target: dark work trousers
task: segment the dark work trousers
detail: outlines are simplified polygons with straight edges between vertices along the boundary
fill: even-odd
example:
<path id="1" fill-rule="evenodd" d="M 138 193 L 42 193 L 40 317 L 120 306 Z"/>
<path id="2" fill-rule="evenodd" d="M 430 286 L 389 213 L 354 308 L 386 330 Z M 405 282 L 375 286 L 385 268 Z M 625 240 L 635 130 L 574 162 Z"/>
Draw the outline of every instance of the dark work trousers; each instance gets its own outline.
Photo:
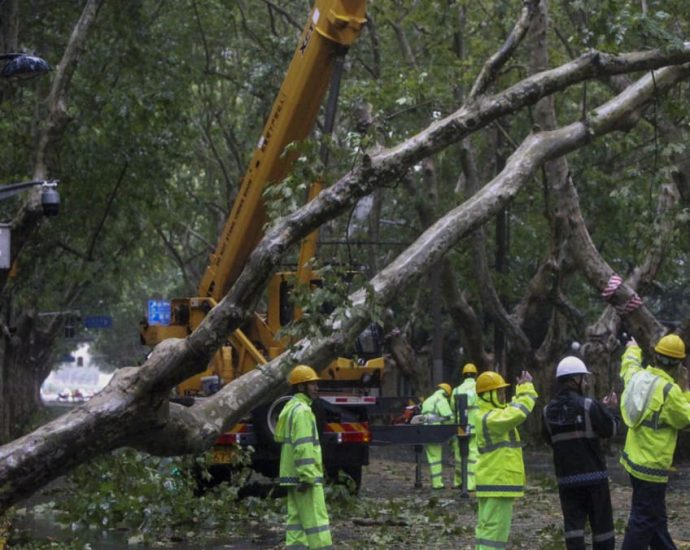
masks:
<path id="1" fill-rule="evenodd" d="M 596 484 L 569 488 L 560 488 L 559 493 L 564 522 L 565 541 L 567 550 L 585 550 L 585 523 L 588 519 L 592 532 L 592 549 L 597 550 L 613 550 L 615 546 L 615 535 L 613 523 L 612 510 L 608 480 Z"/>
<path id="2" fill-rule="evenodd" d="M 633 490 L 632 497 L 632 504 L 622 548 L 624 550 L 675 550 L 676 547 L 668 531 L 665 498 L 667 484 L 649 482 L 630 476 Z"/>

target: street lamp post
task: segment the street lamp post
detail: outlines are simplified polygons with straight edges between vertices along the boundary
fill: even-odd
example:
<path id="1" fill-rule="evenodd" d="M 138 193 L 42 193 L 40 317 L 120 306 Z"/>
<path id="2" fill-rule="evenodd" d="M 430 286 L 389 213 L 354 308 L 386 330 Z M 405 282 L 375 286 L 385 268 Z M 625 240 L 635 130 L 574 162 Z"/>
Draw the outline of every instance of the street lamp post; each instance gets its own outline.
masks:
<path id="1" fill-rule="evenodd" d="M 37 186 L 41 186 L 41 200 L 44 216 L 54 216 L 58 214 L 59 210 L 60 198 L 56 188 L 60 180 L 35 180 L 33 181 L 21 182 L 0 186 L 0 201 Z"/>
<path id="2" fill-rule="evenodd" d="M 49 71 L 52 67 L 43 59 L 34 55 L 23 53 L 4 53 L 0 55 L 0 61 L 6 61 L 0 70 L 0 77 L 5 78 L 15 78 L 26 79 L 34 77 Z"/>
<path id="3" fill-rule="evenodd" d="M 24 53 L 0 53 L 0 60 L 2 64 L 0 70 L 0 78 L 15 79 L 29 79 L 50 71 L 51 67 L 44 59 L 35 55 Z M 41 200 L 44 215 L 53 216 L 58 214 L 60 200 L 57 190 L 58 180 L 38 180 L 34 181 L 15 183 L 0 187 L 0 201 L 16 194 L 39 185 L 42 187 Z M 0 269 L 9 269 L 11 265 L 11 257 L 10 244 L 11 236 L 10 229 L 12 224 L 0 223 Z"/>
<path id="4" fill-rule="evenodd" d="M 37 180 L 17 183 L 0 186 L 0 200 L 3 200 L 22 192 L 37 186 L 41 186 L 41 203 L 44 216 L 53 216 L 57 215 L 59 211 L 60 199 L 57 187 L 59 180 Z M 11 266 L 11 250 L 10 246 L 11 238 L 11 224 L 5 223 L 0 223 L 0 269 L 9 269 Z"/>

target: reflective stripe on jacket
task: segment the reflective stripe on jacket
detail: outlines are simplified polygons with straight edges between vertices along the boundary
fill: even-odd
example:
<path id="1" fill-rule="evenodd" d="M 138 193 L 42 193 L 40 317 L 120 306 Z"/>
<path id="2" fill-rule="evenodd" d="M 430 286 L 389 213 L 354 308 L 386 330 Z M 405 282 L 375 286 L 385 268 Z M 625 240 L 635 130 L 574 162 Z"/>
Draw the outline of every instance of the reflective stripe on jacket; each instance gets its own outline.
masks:
<path id="1" fill-rule="evenodd" d="M 431 424 L 445 424 L 452 423 L 453 414 L 451 410 L 449 402 L 445 392 L 443 389 L 439 389 L 422 402 L 421 413 L 425 415 L 433 415 L 439 418 L 428 423 Z"/>
<path id="2" fill-rule="evenodd" d="M 620 420 L 609 411 L 607 407 L 597 401 L 584 396 L 572 389 L 568 388 L 560 391 L 543 410 L 544 436 L 552 447 L 556 477 L 559 487 L 574 487 L 601 483 L 608 479 L 605 457 L 599 439 L 614 437 L 619 430 Z"/>
<path id="3" fill-rule="evenodd" d="M 521 442 L 517 426 L 524 422 L 534 407 L 537 396 L 536 390 L 531 382 L 517 385 L 515 398 L 506 405 L 497 407 L 491 402 L 486 402 L 480 395 L 477 401 L 479 409 L 475 426 L 479 455 L 476 473 L 476 497 L 518 497 L 524 494 L 525 475 Z"/>
<path id="4" fill-rule="evenodd" d="M 458 397 L 461 393 L 467 395 L 467 418 L 468 424 L 467 429 L 468 433 L 473 433 L 473 426 L 476 420 L 478 413 L 476 386 L 476 379 L 469 377 L 453 390 L 451 397 L 451 409 L 455 418 L 457 411 L 457 405 Z M 459 423 L 459 419 L 456 419 L 456 423 Z"/>
<path id="5" fill-rule="evenodd" d="M 323 484 L 323 468 L 321 448 L 314 414 L 311 409 L 311 401 L 308 396 L 302 393 L 298 393 L 291 398 L 281 412 L 276 427 L 275 438 L 277 442 L 282 443 L 280 465 L 280 485 L 290 486 L 303 482 L 313 485 Z"/>
<path id="6" fill-rule="evenodd" d="M 621 410 L 624 421 L 629 428 L 620 461 L 627 472 L 637 478 L 651 482 L 666 483 L 677 441 L 678 430 L 690 425 L 690 392 L 683 392 L 666 371 L 652 366 L 642 367 L 642 352 L 638 345 L 628 346 L 622 357 L 620 374 L 625 387 L 621 397 Z"/>

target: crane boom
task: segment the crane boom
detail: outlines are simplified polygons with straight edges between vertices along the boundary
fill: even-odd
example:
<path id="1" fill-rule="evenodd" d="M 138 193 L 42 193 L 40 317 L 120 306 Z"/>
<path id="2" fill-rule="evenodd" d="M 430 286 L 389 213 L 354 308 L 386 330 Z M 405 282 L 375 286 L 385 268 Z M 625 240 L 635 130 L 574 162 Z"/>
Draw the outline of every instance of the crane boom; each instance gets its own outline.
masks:
<path id="1" fill-rule="evenodd" d="M 198 296 L 220 300 L 238 277 L 248 257 L 260 239 L 265 221 L 265 211 L 262 198 L 265 187 L 281 180 L 286 176 L 294 160 L 295 152 L 284 153 L 290 143 L 303 141 L 311 132 L 328 85 L 336 57 L 355 40 L 366 20 L 364 0 L 317 0 L 301 36 L 296 50 L 253 155 L 228 219 L 198 289 Z"/>
<path id="2" fill-rule="evenodd" d="M 316 0 L 303 29 L 292 59 L 257 144 L 231 210 L 198 288 L 197 297 L 177 298 L 170 301 L 170 322 L 162 323 L 148 318 L 141 323 L 140 333 L 142 342 L 151 347 L 168 338 L 184 338 L 200 324 L 208 313 L 223 297 L 235 282 L 262 236 L 266 217 L 263 196 L 266 187 L 280 181 L 289 173 L 298 152 L 285 149 L 292 143 L 306 139 L 313 127 L 333 74 L 339 78 L 336 68 L 341 66 L 344 54 L 360 33 L 366 21 L 366 0 Z M 213 374 L 224 384 L 281 353 L 286 342 L 276 341 L 276 334 L 286 319 L 285 312 L 293 309 L 288 304 L 289 274 L 277 274 L 269 285 L 266 315 L 255 313 L 249 323 L 228 336 L 229 345 L 220 349 L 206 369 L 180 384 L 177 392 L 194 395 L 200 391 L 202 380 Z M 309 284 L 311 273 L 306 266 L 315 249 L 317 231 L 306 238 L 301 251 L 297 277 L 302 284 Z M 310 200 L 320 188 L 320 182 L 315 182 L 310 191 Z M 383 361 L 379 358 L 374 369 L 381 370 Z M 348 369 L 339 369 L 339 377 Z"/>
<path id="3" fill-rule="evenodd" d="M 266 216 L 263 198 L 266 187 L 281 181 L 289 172 L 298 153 L 287 146 L 307 138 L 315 123 L 320 107 L 330 83 L 331 89 L 323 130 L 328 134 L 332 128 L 344 54 L 357 37 L 365 23 L 365 0 L 315 0 L 283 82 L 257 144 L 229 215 L 199 286 L 196 297 L 172 299 L 169 305 L 169 321 L 161 321 L 165 316 L 152 315 L 141 324 L 141 340 L 151 347 L 168 338 L 185 338 L 200 324 L 211 309 L 224 297 L 240 275 L 250 255 L 262 237 Z M 314 231 L 303 240 L 296 272 L 276 272 L 266 288 L 266 311 L 254 313 L 242 326 L 227 336 L 225 344 L 215 353 L 210 362 L 176 387 L 176 398 L 207 398 L 230 382 L 282 353 L 290 342 L 288 338 L 278 336 L 280 329 L 303 313 L 290 297 L 296 283 L 314 288 L 323 282 L 311 269 L 310 260 L 315 254 L 318 231 Z M 332 408 L 322 408 L 319 417 L 324 430 L 332 436 L 325 452 L 326 473 L 333 478 L 340 467 L 357 479 L 361 478 L 361 466 L 368 464 L 368 445 L 370 441 L 366 410 L 362 408 L 362 396 L 371 399 L 380 393 L 385 362 L 377 339 L 359 337 L 355 343 L 353 356 L 336 358 L 323 370 L 322 389 L 334 394 L 339 406 Z M 251 413 L 252 425 L 256 435 L 252 457 L 252 468 L 272 478 L 278 474 L 279 453 L 270 430 L 271 415 L 275 404 L 256 406 Z M 223 472 L 233 452 L 228 446 L 241 441 L 239 434 L 234 440 L 233 429 L 219 438 L 213 450 L 213 465 Z M 324 183 L 318 178 L 310 187 L 308 200 L 314 199 Z M 324 147 L 321 158 L 328 154 Z"/>

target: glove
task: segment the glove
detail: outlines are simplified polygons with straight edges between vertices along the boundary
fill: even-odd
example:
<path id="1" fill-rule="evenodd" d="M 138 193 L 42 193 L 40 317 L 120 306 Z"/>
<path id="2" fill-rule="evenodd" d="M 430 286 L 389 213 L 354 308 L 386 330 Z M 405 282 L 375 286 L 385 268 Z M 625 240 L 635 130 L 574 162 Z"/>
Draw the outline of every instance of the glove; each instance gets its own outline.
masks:
<path id="1" fill-rule="evenodd" d="M 517 379 L 517 384 L 527 383 L 528 382 L 532 382 L 533 378 L 531 374 L 527 371 L 523 370 L 520 375 Z"/>
<path id="2" fill-rule="evenodd" d="M 615 408 L 618 406 L 619 400 L 618 402 L 618 397 L 615 391 L 612 391 L 604 397 L 602 401 L 606 405 L 610 407 Z"/>

